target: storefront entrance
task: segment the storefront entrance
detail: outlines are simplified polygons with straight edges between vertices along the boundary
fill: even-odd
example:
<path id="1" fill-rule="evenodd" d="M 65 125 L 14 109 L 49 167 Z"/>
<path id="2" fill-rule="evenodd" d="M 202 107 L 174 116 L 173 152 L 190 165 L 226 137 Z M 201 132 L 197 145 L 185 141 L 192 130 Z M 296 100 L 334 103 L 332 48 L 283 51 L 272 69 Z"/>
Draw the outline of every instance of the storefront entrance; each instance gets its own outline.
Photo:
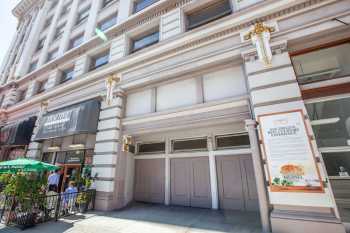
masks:
<path id="1" fill-rule="evenodd" d="M 73 181 L 78 184 L 80 183 L 80 179 L 82 175 L 86 175 L 90 176 L 91 174 L 92 159 L 93 153 L 93 149 L 88 149 L 84 150 L 61 151 L 57 152 L 45 152 L 43 155 L 42 161 L 53 164 L 60 167 L 60 172 L 61 176 L 59 186 L 59 191 L 64 192 L 68 186 L 70 181 Z"/>
<path id="2" fill-rule="evenodd" d="M 318 147 L 323 159 L 341 218 L 343 222 L 350 222 L 350 85 L 349 81 L 350 75 L 350 42 L 333 43 L 316 48 L 298 52 L 292 56 L 293 65 L 301 88 L 306 107 L 317 143 Z"/>
<path id="3" fill-rule="evenodd" d="M 64 192 L 68 186 L 70 181 L 74 181 L 78 179 L 81 175 L 81 171 L 82 165 L 80 164 L 72 164 L 70 165 L 65 165 L 61 166 L 62 172 L 62 177 L 61 192 Z"/>

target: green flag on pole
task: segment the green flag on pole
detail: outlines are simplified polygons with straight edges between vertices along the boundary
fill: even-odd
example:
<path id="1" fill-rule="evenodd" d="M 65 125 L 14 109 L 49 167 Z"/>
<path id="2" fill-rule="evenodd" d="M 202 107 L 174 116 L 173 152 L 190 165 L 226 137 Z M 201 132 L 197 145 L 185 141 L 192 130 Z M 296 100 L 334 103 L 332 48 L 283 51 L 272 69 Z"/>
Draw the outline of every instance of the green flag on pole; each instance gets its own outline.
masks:
<path id="1" fill-rule="evenodd" d="M 95 32 L 97 36 L 101 39 L 106 42 L 107 40 L 108 42 L 108 39 L 106 35 L 103 31 L 98 28 L 95 28 Z"/>

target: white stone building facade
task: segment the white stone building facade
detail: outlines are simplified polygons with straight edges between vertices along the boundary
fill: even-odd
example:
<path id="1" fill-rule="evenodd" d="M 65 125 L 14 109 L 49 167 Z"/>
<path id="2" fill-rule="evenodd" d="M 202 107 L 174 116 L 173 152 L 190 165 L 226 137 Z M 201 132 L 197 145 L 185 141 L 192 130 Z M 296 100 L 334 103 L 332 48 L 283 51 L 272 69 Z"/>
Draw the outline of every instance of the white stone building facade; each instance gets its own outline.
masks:
<path id="1" fill-rule="evenodd" d="M 94 0 L 22 0 L 12 11 L 18 19 L 17 31 L 1 67 L 0 90 L 2 135 L 29 119 L 37 118 L 27 140 L 2 138 L 1 160 L 24 156 L 62 165 L 65 177 L 89 163 L 96 181 L 96 208 L 103 210 L 119 209 L 135 201 L 217 209 L 233 209 L 245 211 L 260 211 L 263 229 L 275 232 L 345 232 L 343 223 L 349 221 L 346 209 L 350 202 L 350 143 L 349 110 L 350 86 L 350 1 L 344 0 Z M 301 109 L 323 192 L 275 192 L 271 185 L 268 153 L 264 148 L 263 128 L 255 122 L 259 117 L 274 113 L 286 113 Z M 271 64 L 265 65 L 260 59 L 259 48 L 246 36 L 259 21 L 272 28 L 267 48 L 272 54 Z M 113 76 L 121 79 L 115 83 L 111 103 L 106 96 L 106 80 Z"/>

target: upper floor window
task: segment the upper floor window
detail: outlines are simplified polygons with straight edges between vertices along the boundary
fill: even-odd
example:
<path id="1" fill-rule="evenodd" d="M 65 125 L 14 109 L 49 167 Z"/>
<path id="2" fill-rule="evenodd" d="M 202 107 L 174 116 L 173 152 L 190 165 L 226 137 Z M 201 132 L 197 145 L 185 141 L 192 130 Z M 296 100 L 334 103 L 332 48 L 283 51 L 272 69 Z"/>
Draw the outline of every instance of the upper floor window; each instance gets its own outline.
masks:
<path id="1" fill-rule="evenodd" d="M 158 1 L 159 0 L 136 0 L 134 3 L 134 13 L 136 13 L 144 9 L 149 6 Z"/>
<path id="2" fill-rule="evenodd" d="M 48 80 L 46 80 L 48 79 L 44 80 L 40 82 L 38 82 L 37 93 L 38 94 L 45 92 L 46 85 Z"/>
<path id="3" fill-rule="evenodd" d="M 55 49 L 52 51 L 48 53 L 47 61 L 49 62 L 50 61 L 55 60 L 53 59 L 57 58 L 58 54 L 58 49 L 59 48 Z"/>
<path id="4" fill-rule="evenodd" d="M 71 39 L 69 45 L 69 49 L 71 49 L 77 47 L 81 44 L 83 43 L 84 39 L 84 34 L 81 34 Z"/>
<path id="5" fill-rule="evenodd" d="M 63 7 L 60 15 L 63 16 L 65 15 L 70 11 L 71 7 L 71 2 L 70 2 L 64 6 Z"/>
<path id="6" fill-rule="evenodd" d="M 90 6 L 86 8 L 79 12 L 77 17 L 76 24 L 77 25 L 85 21 L 85 19 L 86 21 L 89 15 L 90 7 Z"/>
<path id="7" fill-rule="evenodd" d="M 110 54 L 109 50 L 107 51 L 106 51 L 91 58 L 91 61 L 90 70 L 93 70 L 98 68 L 104 65 L 108 64 L 109 60 L 109 52 Z"/>
<path id="8" fill-rule="evenodd" d="M 166 145 L 165 147 L 165 142 L 153 142 L 151 143 L 138 143 L 137 146 L 137 153 L 140 154 L 152 154 L 161 153 L 165 153 Z"/>
<path id="9" fill-rule="evenodd" d="M 58 0 L 52 0 L 51 3 L 50 9 L 48 10 L 53 10 L 56 6 L 58 4 Z"/>
<path id="10" fill-rule="evenodd" d="M 115 2 L 115 0 L 103 0 L 102 7 L 103 8 L 107 7 L 111 5 L 112 5 L 113 2 Z"/>
<path id="11" fill-rule="evenodd" d="M 27 93 L 27 89 L 23 89 L 25 90 L 19 90 L 18 101 L 19 102 L 23 101 L 25 98 Z"/>
<path id="12" fill-rule="evenodd" d="M 43 38 L 38 41 L 38 45 L 37 46 L 36 51 L 40 51 L 44 46 L 45 41 L 46 37 L 44 38 Z"/>
<path id="13" fill-rule="evenodd" d="M 36 70 L 38 63 L 38 61 L 34 61 L 30 64 L 29 71 L 28 70 L 29 74 L 31 72 L 35 70 Z"/>
<path id="14" fill-rule="evenodd" d="M 207 138 L 193 138 L 189 139 L 174 140 L 170 143 L 172 143 L 172 152 L 176 152 L 195 151 L 203 151 L 207 150 Z"/>
<path id="15" fill-rule="evenodd" d="M 45 24 L 44 22 L 43 30 L 44 30 L 50 26 L 52 22 L 53 17 L 49 17 L 51 18 L 46 19 Z"/>
<path id="16" fill-rule="evenodd" d="M 73 79 L 74 73 L 74 67 L 70 67 L 72 68 L 69 68 L 65 70 L 62 71 L 62 75 L 60 80 L 60 84 L 61 84 L 70 80 Z"/>
<path id="17" fill-rule="evenodd" d="M 117 23 L 117 15 L 113 15 L 113 16 L 108 18 L 104 20 L 98 24 L 98 28 L 102 31 L 104 31 L 108 29 Z"/>
<path id="18" fill-rule="evenodd" d="M 56 29 L 54 37 L 54 40 L 56 40 L 61 37 L 64 32 L 64 30 L 65 24 L 61 24 L 63 25 L 58 26 Z"/>
<path id="19" fill-rule="evenodd" d="M 292 61 L 293 65 L 299 84 L 305 84 L 327 80 L 349 76 L 350 76 L 350 42 L 349 42 L 335 46 L 321 49 L 310 52 L 298 55 L 292 56 Z"/>
<path id="20" fill-rule="evenodd" d="M 231 6 L 228 0 L 221 0 L 217 2 L 216 2 L 205 7 L 187 14 L 188 28 L 190 30 L 205 24 L 222 17 L 227 15 L 231 13 Z"/>
<path id="21" fill-rule="evenodd" d="M 132 52 L 135 52 L 142 49 L 154 44 L 158 42 L 159 40 L 159 31 L 152 32 L 147 34 L 133 40 L 132 43 Z"/>
<path id="22" fill-rule="evenodd" d="M 218 149 L 238 148 L 245 148 L 250 146 L 250 143 L 248 134 L 244 133 L 239 133 L 241 134 L 222 135 L 218 136 L 215 137 L 216 147 Z"/>

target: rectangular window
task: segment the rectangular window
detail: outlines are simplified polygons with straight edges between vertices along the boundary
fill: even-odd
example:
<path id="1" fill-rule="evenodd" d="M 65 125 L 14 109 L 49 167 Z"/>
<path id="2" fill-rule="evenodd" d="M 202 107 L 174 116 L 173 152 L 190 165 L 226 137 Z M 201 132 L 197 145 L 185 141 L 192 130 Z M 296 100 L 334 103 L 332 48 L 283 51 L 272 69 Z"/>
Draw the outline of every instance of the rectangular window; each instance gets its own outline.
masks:
<path id="1" fill-rule="evenodd" d="M 98 28 L 102 31 L 104 31 L 110 28 L 116 24 L 117 22 L 117 15 L 113 15 L 113 16 L 108 18 L 104 20 L 98 24 Z"/>
<path id="2" fill-rule="evenodd" d="M 216 144 L 216 148 L 220 149 L 233 148 L 246 148 L 250 146 L 249 136 L 248 135 L 244 133 L 245 134 L 238 134 L 224 135 L 216 136 L 215 139 Z"/>
<path id="3" fill-rule="evenodd" d="M 70 80 L 73 79 L 74 75 L 74 67 L 67 69 L 62 71 L 62 75 L 61 77 L 60 84 L 61 84 Z"/>
<path id="4" fill-rule="evenodd" d="M 65 23 L 61 25 L 56 28 L 55 34 L 53 40 L 56 40 L 60 38 L 64 32 L 65 24 Z"/>
<path id="5" fill-rule="evenodd" d="M 322 157 L 323 157 L 327 172 L 329 176 L 338 176 L 349 177 L 350 171 L 350 152 L 329 152 L 325 153 L 322 153 Z"/>
<path id="6" fill-rule="evenodd" d="M 158 1 L 159 0 L 136 0 L 134 3 L 134 13 L 136 13 L 142 10 Z"/>
<path id="7" fill-rule="evenodd" d="M 190 30 L 220 18 L 225 16 L 231 13 L 232 11 L 231 6 L 228 0 L 222 0 L 207 6 L 201 9 L 187 15 L 188 25 L 188 29 Z"/>
<path id="8" fill-rule="evenodd" d="M 327 80 L 339 78 L 344 77 L 350 75 L 350 42 L 343 44 L 332 47 L 322 49 L 304 54 L 298 55 L 292 57 L 292 61 L 293 65 L 299 84 L 305 84 Z"/>
<path id="9" fill-rule="evenodd" d="M 102 8 L 108 7 L 108 6 L 112 5 L 115 1 L 116 0 L 103 0 Z"/>
<path id="10" fill-rule="evenodd" d="M 135 52 L 142 49 L 152 45 L 156 43 L 158 43 L 159 39 L 159 31 L 155 31 L 155 32 L 150 33 L 144 36 L 134 39 L 132 43 L 132 52 Z"/>
<path id="11" fill-rule="evenodd" d="M 57 58 L 58 54 L 58 48 L 48 53 L 47 62 L 51 61 Z"/>
<path id="12" fill-rule="evenodd" d="M 56 155 L 52 152 L 47 152 L 43 153 L 42 161 L 46 163 L 53 164 L 55 163 L 55 156 L 53 155 Z"/>
<path id="13" fill-rule="evenodd" d="M 60 15 L 63 16 L 67 14 L 68 14 L 69 10 L 70 12 L 71 6 L 71 2 L 70 2 L 64 6 L 63 7 Z"/>
<path id="14" fill-rule="evenodd" d="M 52 18 L 54 17 L 49 17 L 51 18 L 46 19 L 45 23 L 43 27 L 43 31 L 51 25 L 52 21 Z"/>
<path id="15" fill-rule="evenodd" d="M 38 63 L 38 61 L 35 61 L 31 63 L 29 69 L 28 73 L 29 71 L 29 73 L 35 70 L 36 70 Z"/>
<path id="16" fill-rule="evenodd" d="M 90 71 L 98 68 L 104 65 L 108 64 L 109 60 L 109 52 L 110 54 L 109 50 L 105 52 L 95 56 L 91 58 L 91 60 Z"/>
<path id="17" fill-rule="evenodd" d="M 43 38 L 38 41 L 38 45 L 37 46 L 36 51 L 40 51 L 44 46 L 44 45 L 46 38 L 47 37 Z"/>
<path id="18" fill-rule="evenodd" d="M 26 95 L 27 93 L 27 89 L 23 89 L 25 90 L 21 90 L 19 91 L 18 102 L 20 102 L 24 100 L 25 100 Z"/>
<path id="19" fill-rule="evenodd" d="M 175 152 L 195 151 L 206 151 L 207 149 L 207 138 L 199 138 L 195 139 L 190 139 L 176 140 L 172 141 L 172 151 Z"/>
<path id="20" fill-rule="evenodd" d="M 39 94 L 45 92 L 45 88 L 48 80 L 44 80 L 40 82 L 38 82 L 37 94 Z"/>
<path id="21" fill-rule="evenodd" d="M 138 146 L 138 153 L 140 154 L 144 154 L 161 153 L 165 153 L 165 142 L 158 142 L 156 143 L 139 143 Z"/>
<path id="22" fill-rule="evenodd" d="M 350 107 L 349 109 L 350 101 L 350 97 L 320 102 L 306 104 L 306 108 L 308 113 L 316 140 L 319 147 L 329 147 L 350 146 Z"/>
<path id="23" fill-rule="evenodd" d="M 80 12 L 78 14 L 76 22 L 76 25 L 80 24 L 86 20 L 87 20 L 88 16 L 89 16 L 90 6 L 86 8 Z"/>
<path id="24" fill-rule="evenodd" d="M 82 35 L 79 35 L 71 39 L 69 45 L 69 49 L 73 49 L 73 48 L 77 47 L 83 43 L 84 39 L 84 34 L 80 34 Z"/>

